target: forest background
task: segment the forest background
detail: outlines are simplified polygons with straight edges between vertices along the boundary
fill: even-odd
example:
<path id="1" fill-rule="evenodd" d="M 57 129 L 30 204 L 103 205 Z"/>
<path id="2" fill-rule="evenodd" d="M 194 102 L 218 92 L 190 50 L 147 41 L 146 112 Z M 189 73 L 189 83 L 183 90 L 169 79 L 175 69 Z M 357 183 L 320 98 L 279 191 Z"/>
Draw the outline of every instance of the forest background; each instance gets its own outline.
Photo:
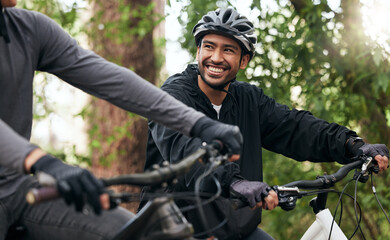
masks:
<path id="1" fill-rule="evenodd" d="M 388 12 L 390 4 L 387 0 L 347 0 L 343 1 L 305 0 L 261 0 L 252 2 L 248 8 L 249 17 L 255 24 L 258 41 L 255 55 L 246 70 L 239 73 L 239 79 L 261 87 L 267 95 L 292 108 L 309 110 L 316 116 L 354 129 L 368 142 L 390 144 L 390 89 L 389 42 Z M 132 70 L 147 80 L 159 86 L 168 77 L 165 60 L 167 39 L 164 25 L 168 10 L 180 3 L 179 16 L 176 21 L 181 24 L 181 34 L 177 40 L 190 57 L 176 58 L 177 64 L 184 66 L 186 62 L 193 61 L 196 49 L 190 30 L 203 14 L 218 7 L 237 6 L 239 1 L 172 0 L 166 2 L 162 0 L 66 0 L 20 0 L 17 6 L 38 11 L 51 17 L 83 45 L 109 60 Z M 146 119 L 123 111 L 101 100 L 91 98 L 63 87 L 54 76 L 38 73 L 35 78 L 34 107 L 34 125 L 33 140 L 50 152 L 69 162 L 89 167 L 99 176 L 105 177 L 117 174 L 143 171 L 147 126 Z M 339 164 L 299 162 L 264 150 L 264 181 L 271 185 L 280 185 L 298 179 L 313 179 L 318 175 L 336 171 Z M 298 239 L 314 218 L 308 205 L 310 198 L 299 199 L 295 210 L 286 212 L 279 209 L 264 212 L 261 227 L 277 239 Z M 362 208 L 362 229 L 367 239 L 390 239 L 390 227 L 376 202 L 369 184 L 359 184 L 358 200 Z M 60 141 L 61 134 L 56 134 L 52 123 L 61 119 L 76 119 L 74 127 L 81 123 L 87 125 L 85 133 L 81 130 L 67 145 Z M 374 177 L 377 192 L 384 208 L 389 215 L 390 203 L 390 175 L 388 172 Z M 342 227 L 347 236 L 352 234 L 356 224 L 352 200 L 345 198 L 344 203 Z M 338 196 L 330 194 L 329 207 L 335 209 Z M 56 99 L 71 102 L 70 107 L 63 109 Z M 364 239 L 359 232 L 353 239 Z M 353 186 L 346 190 L 353 195 Z M 341 191 L 343 183 L 335 187 Z M 135 205 L 126 206 L 134 211 Z"/>

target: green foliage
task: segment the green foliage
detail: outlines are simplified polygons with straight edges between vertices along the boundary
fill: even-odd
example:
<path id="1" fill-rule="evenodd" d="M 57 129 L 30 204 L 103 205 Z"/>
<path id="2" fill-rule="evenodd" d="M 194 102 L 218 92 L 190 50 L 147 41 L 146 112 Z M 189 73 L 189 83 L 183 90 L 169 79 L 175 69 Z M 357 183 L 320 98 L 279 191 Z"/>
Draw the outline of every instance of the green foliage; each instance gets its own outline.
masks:
<path id="1" fill-rule="evenodd" d="M 79 18 L 80 11 L 83 10 L 83 7 L 79 6 L 84 4 L 86 0 L 74 0 L 73 4 L 69 6 L 64 3 L 64 1 L 58 0 L 18 0 L 18 6 L 22 8 L 37 11 L 45 14 L 53 19 L 58 23 L 73 36 L 77 35 L 79 33 L 79 29 L 77 27 L 76 23 Z"/>
<path id="2" fill-rule="evenodd" d="M 154 12 L 155 4 L 154 2 L 144 6 L 140 4 L 136 7 L 124 0 L 117 1 L 117 12 L 119 16 L 115 21 L 104 21 L 103 18 L 104 8 L 102 5 L 102 10 L 90 18 L 90 23 L 100 23 L 97 31 L 93 28 L 85 29 L 91 37 L 101 34 L 101 30 L 104 30 L 104 37 L 113 41 L 117 44 L 129 44 L 133 41 L 134 37 L 141 39 L 147 34 L 152 32 L 155 27 L 163 21 L 165 17 L 159 14 Z"/>

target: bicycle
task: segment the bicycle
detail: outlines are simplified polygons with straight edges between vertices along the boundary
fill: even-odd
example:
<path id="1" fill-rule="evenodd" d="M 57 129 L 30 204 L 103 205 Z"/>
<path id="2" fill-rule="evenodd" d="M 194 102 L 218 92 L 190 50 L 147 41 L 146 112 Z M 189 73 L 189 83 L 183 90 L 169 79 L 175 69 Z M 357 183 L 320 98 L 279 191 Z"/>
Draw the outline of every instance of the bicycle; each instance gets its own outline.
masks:
<path id="1" fill-rule="evenodd" d="M 186 173 L 198 159 L 204 159 L 208 168 L 203 177 L 208 175 L 215 167 L 227 162 L 227 156 L 218 154 L 216 150 L 211 150 L 210 146 L 205 146 L 176 164 L 159 166 L 150 171 L 143 173 L 125 175 L 103 180 L 105 186 L 124 184 L 143 186 L 152 186 L 154 191 L 149 197 L 149 201 L 136 216 L 125 225 L 115 239 L 119 240 L 134 239 L 180 239 L 195 240 L 194 231 L 191 224 L 187 221 L 173 200 L 179 196 L 160 191 L 169 183 L 174 183 L 176 178 Z M 328 192 L 338 192 L 330 188 L 336 183 L 347 176 L 350 171 L 355 170 L 354 181 L 367 182 L 369 176 L 376 172 L 372 159 L 362 156 L 360 160 L 353 162 L 342 167 L 334 174 L 320 176 L 315 180 L 304 180 L 296 181 L 280 186 L 272 186 L 279 196 L 279 206 L 284 210 L 289 211 L 295 208 L 297 199 L 307 196 L 318 195 L 309 203 L 316 215 L 316 219 L 303 236 L 302 240 L 315 239 L 347 239 L 332 215 L 326 205 Z M 125 193 L 110 193 L 110 199 L 114 205 L 119 203 L 139 200 L 137 195 Z M 219 197 L 219 192 L 209 198 L 206 203 L 201 201 L 200 192 L 196 193 L 181 193 L 187 196 L 192 195 L 197 199 L 197 204 L 193 207 L 201 211 L 203 205 Z M 33 190 L 30 194 L 38 203 L 46 192 L 53 191 L 44 188 L 46 190 Z M 360 229 L 360 220 L 358 216 L 356 194 L 356 189 L 354 201 L 357 223 L 356 229 L 350 238 Z M 240 199 L 232 199 L 232 205 L 237 208 L 248 205 Z M 317 189 L 314 191 L 305 192 L 299 189 Z M 340 202 L 344 192 L 345 188 L 340 194 Z M 384 213 L 390 223 L 385 211 Z M 197 184 L 202 180 L 198 179 Z"/>
<path id="2" fill-rule="evenodd" d="M 202 205 L 210 202 L 218 198 L 221 193 L 220 185 L 216 182 L 218 190 L 214 195 L 200 193 L 198 190 L 193 193 L 184 193 L 176 194 L 163 192 L 163 189 L 169 184 L 175 182 L 177 178 L 188 172 L 193 165 L 199 160 L 205 164 L 207 170 L 204 173 L 196 182 L 198 186 L 203 178 L 207 176 L 218 166 L 228 162 L 228 154 L 219 154 L 223 146 L 219 143 L 215 142 L 210 144 L 205 144 L 195 152 L 191 154 L 175 164 L 170 164 L 166 163 L 161 166 L 154 166 L 152 170 L 142 173 L 136 173 L 118 176 L 111 178 L 101 179 L 105 187 L 124 184 L 128 185 L 145 186 L 150 186 L 153 191 L 148 196 L 149 199 L 145 206 L 123 227 L 114 239 L 119 240 L 137 239 L 138 240 L 176 240 L 181 239 L 194 240 L 194 230 L 191 224 L 184 217 L 180 208 L 175 204 L 174 199 L 192 196 L 196 199 L 196 205 L 192 207 L 202 211 Z M 55 198 L 59 197 L 52 177 L 41 173 L 37 175 L 39 181 L 44 187 L 37 189 L 31 189 L 26 198 L 30 204 L 35 204 Z M 123 202 L 139 201 L 139 194 L 109 191 L 110 201 L 112 208 Z M 203 201 L 201 197 L 210 197 Z"/>
<path id="3" fill-rule="evenodd" d="M 343 166 L 336 172 L 332 174 L 319 176 L 314 180 L 301 180 L 295 181 L 279 186 L 270 187 L 277 193 L 279 201 L 279 206 L 286 211 L 290 211 L 295 208 L 297 199 L 307 196 L 318 195 L 310 201 L 310 206 L 316 215 L 316 219 L 310 227 L 306 231 L 300 240 L 339 240 L 350 239 L 355 235 L 358 230 L 361 232 L 363 239 L 366 239 L 360 226 L 361 218 L 358 214 L 361 210 L 357 200 L 357 182 L 365 183 L 373 173 L 378 173 L 378 167 L 373 162 L 373 158 L 362 155 L 356 161 Z M 354 201 L 355 216 L 357 223 L 354 231 L 348 239 L 339 226 L 342 218 L 342 212 L 338 223 L 334 220 L 339 206 L 342 202 L 342 195 L 350 196 Z M 339 192 L 331 188 L 336 183 L 345 178 L 352 170 L 355 170 L 354 176 L 349 182 L 355 180 L 355 191 L 354 196 L 344 193 L 348 184 Z M 332 215 L 326 204 L 329 192 L 339 193 L 339 198 L 336 209 Z M 245 207 L 247 203 L 241 199 L 232 200 L 234 208 Z M 376 195 L 374 186 L 373 189 L 377 201 L 382 211 L 390 224 L 389 218 L 383 208 Z M 310 189 L 313 191 L 301 191 L 301 189 Z"/>

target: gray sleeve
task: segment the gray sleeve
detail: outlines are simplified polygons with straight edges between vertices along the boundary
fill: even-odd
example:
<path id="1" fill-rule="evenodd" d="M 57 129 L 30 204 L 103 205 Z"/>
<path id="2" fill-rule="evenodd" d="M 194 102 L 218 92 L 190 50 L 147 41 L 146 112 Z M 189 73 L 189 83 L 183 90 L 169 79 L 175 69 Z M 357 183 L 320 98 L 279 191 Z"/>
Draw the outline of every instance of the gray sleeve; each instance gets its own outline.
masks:
<path id="1" fill-rule="evenodd" d="M 109 62 L 90 51 L 83 49 L 78 46 L 77 42 L 73 39 L 52 20 L 42 15 L 38 14 L 37 19 L 40 23 L 35 25 L 40 27 L 36 29 L 40 56 L 38 64 L 39 70 L 52 73 L 74 86 L 81 89 L 86 92 L 100 98 L 104 99 L 117 106 L 123 109 L 140 115 L 155 121 L 180 132 L 189 135 L 194 124 L 204 115 L 187 106 L 156 87 L 128 69 Z"/>
<path id="2" fill-rule="evenodd" d="M 0 166 L 10 168 L 16 170 L 20 173 L 24 174 L 24 160 L 29 153 L 34 149 L 38 147 L 32 144 L 31 144 L 24 138 L 19 135 L 15 132 L 6 124 L 0 119 Z"/>

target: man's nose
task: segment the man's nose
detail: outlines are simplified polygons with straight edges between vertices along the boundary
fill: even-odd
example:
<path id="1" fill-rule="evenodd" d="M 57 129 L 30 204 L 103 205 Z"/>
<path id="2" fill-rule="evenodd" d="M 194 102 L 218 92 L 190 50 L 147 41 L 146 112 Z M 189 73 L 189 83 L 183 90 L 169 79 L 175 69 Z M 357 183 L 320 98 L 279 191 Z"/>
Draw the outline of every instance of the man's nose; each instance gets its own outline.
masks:
<path id="1" fill-rule="evenodd" d="M 217 51 L 219 50 L 215 51 L 212 53 L 211 60 L 215 63 L 219 63 L 223 61 L 223 56 L 221 52 L 222 51 Z"/>

